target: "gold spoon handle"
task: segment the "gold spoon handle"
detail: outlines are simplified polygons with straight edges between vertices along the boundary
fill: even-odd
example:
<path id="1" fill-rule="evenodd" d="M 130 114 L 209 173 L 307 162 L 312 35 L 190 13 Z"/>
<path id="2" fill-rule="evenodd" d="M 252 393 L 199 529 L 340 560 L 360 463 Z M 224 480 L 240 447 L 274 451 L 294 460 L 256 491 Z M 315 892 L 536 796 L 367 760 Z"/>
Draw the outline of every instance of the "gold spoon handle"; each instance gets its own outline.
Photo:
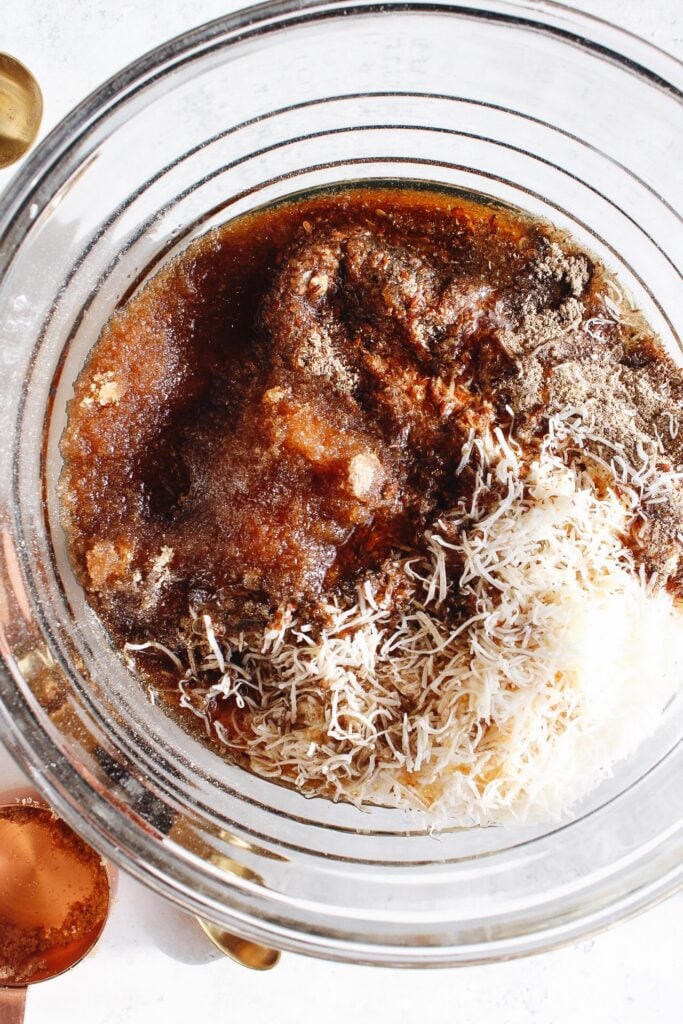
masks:
<path id="1" fill-rule="evenodd" d="M 12 988 L 0 988 L 0 1019 L 3 1024 L 23 1024 L 27 992 L 27 987 L 14 987 Z"/>
<path id="2" fill-rule="evenodd" d="M 209 939 L 222 953 L 243 966 L 256 970 L 269 970 L 276 966 L 280 959 L 280 952 L 234 935 L 213 924 L 197 917 L 198 922 Z"/>

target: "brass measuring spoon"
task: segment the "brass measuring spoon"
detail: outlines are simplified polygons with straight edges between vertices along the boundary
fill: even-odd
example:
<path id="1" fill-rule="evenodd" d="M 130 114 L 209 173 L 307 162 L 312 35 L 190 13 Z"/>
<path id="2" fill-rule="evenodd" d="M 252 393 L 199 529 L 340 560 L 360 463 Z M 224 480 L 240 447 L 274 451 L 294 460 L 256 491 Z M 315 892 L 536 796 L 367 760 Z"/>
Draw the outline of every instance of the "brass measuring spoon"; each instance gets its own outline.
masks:
<path id="1" fill-rule="evenodd" d="M 219 926 L 200 918 L 197 918 L 199 925 L 210 940 L 222 953 L 243 966 L 260 971 L 269 970 L 276 966 L 280 960 L 281 955 L 280 951 L 272 949 L 234 935 L 226 931 Z"/>
<path id="2" fill-rule="evenodd" d="M 43 100 L 41 91 L 32 73 L 17 59 L 0 51 L 0 168 L 6 167 L 20 159 L 35 141 L 41 122 L 43 110 Z"/>
<path id="3" fill-rule="evenodd" d="M 243 966 L 260 971 L 272 969 L 280 962 L 281 952 L 240 937 L 205 919 L 197 917 L 197 921 L 206 936 L 221 953 Z M 171 830 L 171 837 L 194 853 L 223 870 L 227 877 L 236 876 L 263 885 L 263 879 L 240 861 L 218 851 L 202 840 L 188 819 L 180 816 L 174 823 Z M 235 847 L 249 849 L 249 844 L 227 832 L 219 830 L 216 834 L 217 838 Z"/>
<path id="4" fill-rule="evenodd" d="M 208 938 L 220 952 L 243 966 L 259 971 L 270 970 L 279 963 L 281 955 L 279 951 L 242 938 L 227 931 L 220 926 L 197 916 L 197 921 Z M 248 868 L 229 857 L 214 854 L 210 858 L 213 863 L 218 864 L 230 872 L 252 881 L 260 882 L 262 880 Z"/>
<path id="5" fill-rule="evenodd" d="M 4 1024 L 22 1024 L 28 985 L 53 978 L 80 962 L 98 941 L 108 915 L 111 896 L 111 876 L 101 857 L 48 808 L 32 800 L 24 799 L 0 805 L 0 1018 Z"/>

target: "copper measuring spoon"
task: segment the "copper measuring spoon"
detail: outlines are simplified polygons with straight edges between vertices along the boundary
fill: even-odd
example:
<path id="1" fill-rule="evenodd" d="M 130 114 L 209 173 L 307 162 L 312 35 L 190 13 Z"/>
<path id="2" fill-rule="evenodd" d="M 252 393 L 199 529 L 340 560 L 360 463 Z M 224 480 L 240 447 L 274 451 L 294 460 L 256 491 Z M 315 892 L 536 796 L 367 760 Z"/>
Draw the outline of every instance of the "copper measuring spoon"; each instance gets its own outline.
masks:
<path id="1" fill-rule="evenodd" d="M 100 937 L 109 912 L 112 883 L 110 872 L 100 856 L 47 807 L 35 800 L 25 798 L 0 805 L 0 1018 L 4 1024 L 22 1024 L 28 985 L 53 978 L 74 966 L 87 955 Z"/>

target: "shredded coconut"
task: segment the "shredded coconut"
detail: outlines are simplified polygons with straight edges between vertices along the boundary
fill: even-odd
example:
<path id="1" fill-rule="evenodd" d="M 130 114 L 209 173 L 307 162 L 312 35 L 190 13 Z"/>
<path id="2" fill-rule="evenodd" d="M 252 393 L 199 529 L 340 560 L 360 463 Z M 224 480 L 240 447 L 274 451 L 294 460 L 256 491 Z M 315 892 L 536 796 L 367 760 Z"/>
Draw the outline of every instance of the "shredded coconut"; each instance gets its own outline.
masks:
<path id="1" fill-rule="evenodd" d="M 203 630 L 190 640 L 182 688 L 183 701 L 223 743 L 260 775 L 292 782 L 306 793 L 421 812 L 436 824 L 467 825 L 548 820 L 588 791 L 652 729 L 683 678 L 683 615 L 666 592 L 638 572 L 623 541 L 639 499 L 630 479 L 619 496 L 611 487 L 604 494 L 587 468 L 565 461 L 560 449 L 581 439 L 581 423 L 558 418 L 533 462 L 524 466 L 519 449 L 498 430 L 483 438 L 468 437 L 462 459 L 476 461 L 479 480 L 491 479 L 497 498 L 443 515 L 426 537 L 428 557 L 398 562 L 390 579 L 400 579 L 407 593 L 397 612 L 391 583 L 363 582 L 353 604 L 338 602 L 324 606 L 325 625 L 316 631 L 285 608 L 260 635 L 217 637 L 210 615 L 202 615 Z M 212 712 L 217 698 L 231 697 L 250 714 L 241 727 L 228 730 Z M 455 599 L 463 609 L 456 626 L 443 611 Z M 652 488 L 644 468 L 638 480 Z"/>

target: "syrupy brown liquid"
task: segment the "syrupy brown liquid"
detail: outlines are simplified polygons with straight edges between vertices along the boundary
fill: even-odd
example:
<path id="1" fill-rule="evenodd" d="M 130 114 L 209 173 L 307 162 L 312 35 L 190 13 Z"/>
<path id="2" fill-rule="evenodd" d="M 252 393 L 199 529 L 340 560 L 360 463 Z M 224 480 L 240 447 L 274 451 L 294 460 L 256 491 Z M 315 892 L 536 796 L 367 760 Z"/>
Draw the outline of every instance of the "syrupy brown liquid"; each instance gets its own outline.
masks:
<path id="1" fill-rule="evenodd" d="M 108 912 L 109 886 L 107 871 L 98 854 L 88 846 L 47 808 L 19 805 L 0 808 L 0 985 L 28 984 L 59 973 L 73 965 L 91 948 L 101 931 Z"/>
<path id="2" fill-rule="evenodd" d="M 440 508 L 453 506 L 459 491 L 451 469 L 469 429 L 505 406 L 505 381 L 513 369 L 497 335 L 517 317 L 531 289 L 540 290 L 532 268 L 550 243 L 540 225 L 498 207 L 418 189 L 360 188 L 299 199 L 255 212 L 207 235 L 172 262 L 110 321 L 77 383 L 62 448 L 66 467 L 61 496 L 73 563 L 94 604 L 115 636 L 131 641 L 153 638 L 173 644 L 187 607 L 220 607 L 222 615 L 246 623 L 262 620 L 284 601 L 314 601 L 379 566 L 391 551 L 411 546 Z M 544 304 L 557 307 L 572 291 L 566 279 L 549 276 L 542 286 Z"/>

